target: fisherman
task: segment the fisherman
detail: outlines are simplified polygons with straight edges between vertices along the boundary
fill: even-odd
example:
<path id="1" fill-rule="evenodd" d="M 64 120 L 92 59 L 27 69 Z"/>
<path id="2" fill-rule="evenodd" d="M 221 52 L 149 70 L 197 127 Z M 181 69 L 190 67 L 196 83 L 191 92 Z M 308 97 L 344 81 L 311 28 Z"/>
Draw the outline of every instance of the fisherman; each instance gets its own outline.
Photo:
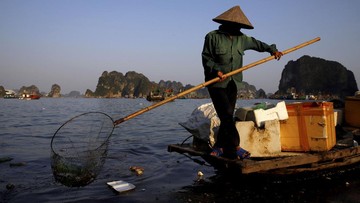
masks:
<path id="1" fill-rule="evenodd" d="M 236 158 L 244 159 L 250 157 L 250 153 L 244 149 L 240 147 L 240 140 L 233 116 L 237 97 L 237 91 L 241 86 L 243 75 L 239 73 L 230 77 L 226 77 L 225 74 L 242 67 L 243 63 L 244 50 L 254 50 L 260 52 L 267 52 L 274 56 L 278 61 L 283 54 L 278 51 L 275 44 L 269 45 L 254 38 L 244 34 L 239 30 L 244 29 L 252 29 L 254 28 L 245 15 L 239 6 L 234 6 L 212 20 L 221 24 L 218 29 L 210 32 L 206 34 L 202 54 L 202 61 L 204 69 L 205 81 L 211 80 L 216 77 L 220 77 L 220 82 L 207 86 L 208 90 L 218 116 L 221 122 L 218 133 L 216 142 L 210 155 L 217 156 L 222 156 L 233 159 Z"/>

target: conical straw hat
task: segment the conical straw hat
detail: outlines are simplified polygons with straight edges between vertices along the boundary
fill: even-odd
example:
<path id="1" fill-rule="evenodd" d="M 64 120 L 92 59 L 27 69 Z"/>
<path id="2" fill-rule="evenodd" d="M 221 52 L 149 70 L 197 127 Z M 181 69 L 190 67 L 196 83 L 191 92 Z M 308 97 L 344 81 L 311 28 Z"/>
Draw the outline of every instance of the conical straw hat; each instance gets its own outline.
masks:
<path id="1" fill-rule="evenodd" d="M 252 29 L 254 28 L 241 9 L 240 6 L 234 6 L 225 12 L 221 14 L 212 20 L 218 23 L 222 24 L 227 22 L 240 24 L 242 28 L 248 29 Z"/>

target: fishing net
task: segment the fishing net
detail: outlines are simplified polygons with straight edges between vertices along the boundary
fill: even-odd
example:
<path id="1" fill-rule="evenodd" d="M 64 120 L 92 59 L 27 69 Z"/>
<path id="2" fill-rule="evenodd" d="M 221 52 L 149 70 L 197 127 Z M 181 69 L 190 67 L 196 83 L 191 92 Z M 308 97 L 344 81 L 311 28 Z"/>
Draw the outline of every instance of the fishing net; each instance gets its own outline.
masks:
<path id="1" fill-rule="evenodd" d="M 55 180 L 69 187 L 78 187 L 87 185 L 93 181 L 99 173 L 105 161 L 107 153 L 108 141 L 115 127 L 113 119 L 105 113 L 97 112 L 89 112 L 77 116 L 64 123 L 54 134 L 51 141 L 51 164 L 52 170 Z"/>

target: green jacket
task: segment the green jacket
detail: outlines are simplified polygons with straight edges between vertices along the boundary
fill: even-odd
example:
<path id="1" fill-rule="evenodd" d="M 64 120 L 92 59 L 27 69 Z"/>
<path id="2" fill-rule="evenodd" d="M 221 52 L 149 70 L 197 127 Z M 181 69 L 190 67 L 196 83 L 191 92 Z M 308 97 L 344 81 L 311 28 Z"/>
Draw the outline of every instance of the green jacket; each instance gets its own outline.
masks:
<path id="1" fill-rule="evenodd" d="M 202 54 L 202 61 L 204 69 L 205 81 L 207 81 L 217 77 L 217 72 L 220 71 L 225 74 L 230 72 L 243 66 L 243 56 L 245 50 L 255 50 L 259 52 L 268 52 L 271 54 L 277 51 L 275 44 L 269 45 L 256 39 L 252 37 L 247 36 L 240 32 L 237 35 L 230 37 L 230 35 L 220 30 L 216 30 L 211 32 L 206 35 L 203 49 Z M 236 84 L 238 89 L 241 87 L 241 83 L 243 78 L 242 73 L 237 74 L 232 76 L 221 82 L 216 83 L 209 86 L 216 87 L 220 87 L 225 88 L 230 81 L 230 80 L 234 80 Z"/>

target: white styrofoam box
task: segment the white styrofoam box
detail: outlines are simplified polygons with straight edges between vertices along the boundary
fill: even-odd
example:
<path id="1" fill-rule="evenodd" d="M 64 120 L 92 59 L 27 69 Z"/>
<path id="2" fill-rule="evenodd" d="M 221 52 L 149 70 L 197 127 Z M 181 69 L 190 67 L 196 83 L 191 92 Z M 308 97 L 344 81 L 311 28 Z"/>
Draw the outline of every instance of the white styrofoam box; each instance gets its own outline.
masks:
<path id="1" fill-rule="evenodd" d="M 236 127 L 239 133 L 240 139 L 240 147 L 250 152 L 252 157 L 264 157 L 275 156 L 281 153 L 280 129 L 280 124 L 279 120 L 269 120 L 264 122 L 265 129 L 260 129 L 255 127 L 255 123 L 252 121 L 242 121 L 236 122 Z"/>
<path id="2" fill-rule="evenodd" d="M 279 102 L 278 102 L 275 107 L 266 110 L 262 109 L 258 109 L 254 110 L 254 112 L 256 123 L 257 126 L 260 127 L 264 125 L 264 121 L 273 120 L 277 119 L 280 120 L 284 120 L 288 119 L 288 115 L 285 102 L 283 101 Z"/>

